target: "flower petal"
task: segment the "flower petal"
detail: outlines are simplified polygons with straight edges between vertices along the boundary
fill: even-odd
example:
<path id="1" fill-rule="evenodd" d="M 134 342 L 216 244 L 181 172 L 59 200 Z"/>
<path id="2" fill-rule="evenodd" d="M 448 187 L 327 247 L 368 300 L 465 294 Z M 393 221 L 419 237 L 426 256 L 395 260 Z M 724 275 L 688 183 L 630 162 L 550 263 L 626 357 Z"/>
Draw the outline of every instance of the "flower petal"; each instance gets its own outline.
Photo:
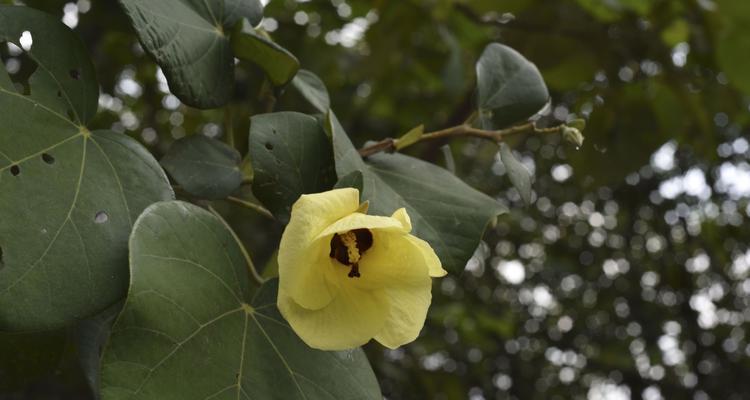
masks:
<path id="1" fill-rule="evenodd" d="M 429 243 L 410 234 L 408 238 L 419 250 L 424 258 L 426 264 L 427 264 L 429 272 L 429 276 L 434 277 L 441 277 L 446 275 L 448 273 L 442 267 L 441 263 L 435 252 L 429 244 Z"/>
<path id="2" fill-rule="evenodd" d="M 311 347 L 323 350 L 341 350 L 355 348 L 366 343 L 377 333 L 383 330 L 389 311 L 389 304 L 383 291 L 361 291 L 350 285 L 342 285 L 335 298 L 325 307 L 318 310 L 308 310 L 299 306 L 291 297 L 280 288 L 278 295 L 277 305 L 282 314 L 300 338 Z"/>
<path id="3" fill-rule="evenodd" d="M 431 302 L 431 279 L 427 279 L 416 285 L 405 285 L 387 288 L 385 292 L 390 303 L 389 314 L 383 329 L 375 336 L 375 340 L 387 347 L 393 349 L 415 340 L 418 336 L 425 322 L 427 311 Z"/>
<path id="4" fill-rule="evenodd" d="M 280 286 L 301 306 L 311 309 L 319 309 L 328 304 L 333 298 L 337 289 L 335 284 L 327 281 L 331 262 L 328 256 L 329 242 L 314 239 L 322 230 L 339 219 L 356 211 L 359 206 L 359 194 L 357 189 L 346 188 L 321 193 L 301 196 L 293 206 L 290 221 L 282 235 L 278 257 Z"/>
<path id="5" fill-rule="evenodd" d="M 376 230 L 373 233 L 373 246 L 363 254 L 359 264 L 360 277 L 356 279 L 351 283 L 363 289 L 372 290 L 387 287 L 421 283 L 430 279 L 428 265 L 421 249 L 408 238 L 412 236 L 403 232 Z"/>
<path id="6" fill-rule="evenodd" d="M 391 217 L 369 215 L 358 213 L 353 213 L 342 218 L 329 226 L 320 233 L 317 238 L 331 237 L 334 233 L 342 233 L 357 229 L 366 228 L 372 230 L 392 230 L 404 232 L 404 227 L 401 221 Z"/>
<path id="7" fill-rule="evenodd" d="M 392 213 L 392 218 L 396 219 L 401 222 L 405 232 L 411 232 L 412 228 L 411 220 L 405 208 L 401 208 Z"/>

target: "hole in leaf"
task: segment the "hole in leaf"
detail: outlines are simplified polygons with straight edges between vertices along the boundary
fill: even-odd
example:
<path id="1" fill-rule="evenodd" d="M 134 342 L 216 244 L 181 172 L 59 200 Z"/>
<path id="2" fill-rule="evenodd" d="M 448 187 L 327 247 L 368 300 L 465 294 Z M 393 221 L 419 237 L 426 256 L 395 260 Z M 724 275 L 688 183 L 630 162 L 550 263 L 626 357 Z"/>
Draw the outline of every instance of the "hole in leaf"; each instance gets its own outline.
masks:
<path id="1" fill-rule="evenodd" d="M 10 171 L 13 176 L 18 176 L 20 173 L 20 167 L 17 165 L 13 165 L 10 167 Z"/>
<path id="2" fill-rule="evenodd" d="M 57 92 L 57 96 L 60 97 L 62 97 L 62 93 L 61 90 L 58 90 Z"/>
<path id="3" fill-rule="evenodd" d="M 0 247 L 0 268 L 1 270 L 4 266 L 3 251 L 2 247 Z"/>
<path id="4" fill-rule="evenodd" d="M 48 164 L 50 165 L 54 164 L 55 160 L 55 158 L 49 154 L 45 153 L 43 153 L 42 156 L 43 161 Z"/>
<path id="5" fill-rule="evenodd" d="M 273 146 L 270 142 L 265 144 L 265 148 L 269 150 L 273 150 Z"/>
<path id="6" fill-rule="evenodd" d="M 77 69 L 70 69 L 69 72 L 70 77 L 75 80 L 79 80 L 81 76 L 81 74 L 79 70 Z"/>
<path id="7" fill-rule="evenodd" d="M 104 211 L 100 211 L 96 213 L 94 218 L 94 222 L 98 224 L 106 223 L 108 220 L 108 214 Z"/>

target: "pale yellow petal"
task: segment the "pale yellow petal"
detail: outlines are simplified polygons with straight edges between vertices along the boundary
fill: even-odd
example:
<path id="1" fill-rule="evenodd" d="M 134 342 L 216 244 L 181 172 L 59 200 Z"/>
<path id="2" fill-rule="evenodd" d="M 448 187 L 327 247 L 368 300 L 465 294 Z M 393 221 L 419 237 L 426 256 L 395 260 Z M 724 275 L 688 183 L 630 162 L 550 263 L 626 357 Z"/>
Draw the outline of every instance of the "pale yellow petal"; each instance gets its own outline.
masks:
<path id="1" fill-rule="evenodd" d="M 410 218 L 405 208 L 401 208 L 392 213 L 392 218 L 393 218 L 401 222 L 402 225 L 405 232 L 411 232 L 412 226 Z"/>
<path id="2" fill-rule="evenodd" d="M 431 277 L 441 277 L 446 275 L 448 273 L 442 267 L 440 260 L 428 242 L 425 241 L 412 235 L 408 236 L 409 241 L 415 245 L 419 250 L 424 258 L 425 262 L 426 263 Z"/>
<path id="3" fill-rule="evenodd" d="M 330 245 L 328 240 L 317 240 L 304 252 L 297 258 L 298 266 L 292 269 L 288 268 L 284 279 L 280 278 L 280 285 L 300 306 L 312 310 L 320 309 L 330 303 L 337 292 L 340 280 L 336 276 L 339 269 L 349 270 L 330 257 Z"/>
<path id="4" fill-rule="evenodd" d="M 292 208 L 291 217 L 287 230 L 291 227 L 294 228 L 300 228 L 304 227 L 306 232 L 309 237 L 315 237 L 324 229 L 341 218 L 357 211 L 360 205 L 359 200 L 359 190 L 352 188 L 342 188 L 320 193 L 303 195 L 295 202 Z"/>
<path id="5" fill-rule="evenodd" d="M 386 289 L 386 295 L 390 303 L 389 314 L 383 329 L 375 336 L 375 340 L 387 347 L 393 349 L 413 341 L 417 338 L 424 324 L 429 306 L 431 302 L 431 279 L 428 278 L 419 284 L 390 287 Z"/>
<path id="6" fill-rule="evenodd" d="M 389 303 L 383 291 L 362 291 L 351 286 L 343 285 L 335 297 L 325 308 L 312 311 L 301 307 L 285 292 L 279 289 L 277 304 L 282 314 L 297 334 L 308 346 L 323 350 L 341 350 L 354 348 L 365 344 L 384 328 L 386 318 L 389 314 Z"/>
<path id="7" fill-rule="evenodd" d="M 343 233 L 352 230 L 366 228 L 372 231 L 377 230 L 394 230 L 404 232 L 404 227 L 401 221 L 391 217 L 369 215 L 358 213 L 353 213 L 344 217 L 325 228 L 318 236 L 318 238 L 329 237 L 336 233 Z"/>
<path id="8" fill-rule="evenodd" d="M 359 263 L 360 278 L 352 279 L 352 284 L 364 289 L 376 289 L 393 286 L 421 283 L 429 279 L 429 271 L 422 252 L 409 238 L 408 234 L 396 231 L 374 230 L 372 247 L 363 254 Z"/>
<path id="9" fill-rule="evenodd" d="M 315 239 L 322 230 L 339 219 L 356 211 L 359 206 L 359 194 L 357 189 L 346 188 L 315 194 L 301 196 L 293 206 L 290 221 L 282 235 L 278 257 L 280 286 L 301 306 L 311 309 L 318 309 L 328 304 L 335 294 L 336 284 L 327 280 L 328 273 L 331 267 L 329 241 Z"/>

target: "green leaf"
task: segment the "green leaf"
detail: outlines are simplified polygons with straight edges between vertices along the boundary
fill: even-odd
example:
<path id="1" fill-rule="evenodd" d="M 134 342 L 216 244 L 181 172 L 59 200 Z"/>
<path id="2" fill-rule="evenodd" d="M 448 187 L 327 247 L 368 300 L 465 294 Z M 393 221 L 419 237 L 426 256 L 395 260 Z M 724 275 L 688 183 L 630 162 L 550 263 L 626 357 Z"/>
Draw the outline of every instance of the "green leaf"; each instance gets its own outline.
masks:
<path id="1" fill-rule="evenodd" d="M 339 179 L 335 184 L 334 188 L 355 188 L 359 190 L 361 195 L 363 191 L 364 185 L 364 180 L 362 172 L 356 170 Z"/>
<path id="2" fill-rule="evenodd" d="M 424 125 L 420 124 L 420 125 L 412 129 L 406 133 L 396 140 L 395 145 L 396 150 L 400 150 L 413 144 L 419 141 L 422 136 L 424 132 Z"/>
<path id="3" fill-rule="evenodd" d="M 319 77 L 310 71 L 304 69 L 300 69 L 292 80 L 292 84 L 307 101 L 320 112 L 326 113 L 330 107 L 330 100 L 328 92 L 325 85 Z"/>
<path id="4" fill-rule="evenodd" d="M 378 154 L 371 156 L 364 162 L 334 115 L 329 113 L 326 127 L 332 134 L 337 175 L 342 178 L 357 170 L 363 174 L 364 190 L 361 196 L 362 200 L 369 200 L 371 214 L 390 215 L 399 208 L 405 207 L 413 224 L 413 234 L 429 242 L 439 257 L 445 269 L 454 272 L 463 271 L 467 260 L 472 256 L 489 221 L 498 215 L 507 211 L 503 206 L 488 196 L 472 188 L 447 170 L 415 158 L 399 154 Z"/>
<path id="5" fill-rule="evenodd" d="M 243 21 L 236 25 L 231 38 L 232 48 L 237 58 L 243 60 L 250 61 L 260 66 L 267 74 L 271 82 L 276 86 L 282 86 L 288 83 L 293 79 L 300 67 L 299 61 L 292 53 L 270 40 L 258 34 L 252 26 L 245 21 Z"/>
<path id="6" fill-rule="evenodd" d="M 463 49 L 459 40 L 450 30 L 441 25 L 438 28 L 439 35 L 449 51 L 449 56 L 443 67 L 441 75 L 442 81 L 445 88 L 446 92 L 453 96 L 460 96 L 465 89 L 465 76 L 463 58 Z"/>
<path id="7" fill-rule="evenodd" d="M 76 360 L 87 383 L 96 399 L 100 399 L 99 391 L 100 383 L 100 362 L 104 348 L 109 338 L 113 324 L 123 307 L 124 302 L 118 302 L 101 313 L 88 319 L 81 321 L 71 330 L 70 339 L 76 348 Z"/>
<path id="8" fill-rule="evenodd" d="M 276 309 L 277 280 L 264 284 L 252 298 L 246 259 L 232 234 L 218 218 L 197 206 L 175 201 L 156 204 L 146 210 L 137 221 L 130 241 L 131 279 L 130 292 L 124 309 L 116 323 L 102 362 L 102 399 L 198 399 L 213 398 L 276 399 L 380 399 L 381 395 L 373 373 L 362 351 L 326 352 L 310 349 L 298 338 Z"/>
<path id="9" fill-rule="evenodd" d="M 262 7 L 259 0 L 214 0 L 201 2 L 193 0 L 120 0 L 145 50 L 153 57 L 163 70 L 172 92 L 184 103 L 199 108 L 214 108 L 224 105 L 229 99 L 234 83 L 234 59 L 227 33 L 241 18 L 247 18 L 255 25 L 262 19 Z"/>
<path id="10" fill-rule="evenodd" d="M 228 196 L 241 185 L 243 177 L 240 169 L 241 157 L 237 150 L 220 141 L 199 134 L 186 137 L 174 142 L 160 162 L 165 169 L 184 190 L 193 195 L 208 199 L 222 199 Z"/>
<path id="11" fill-rule="evenodd" d="M 0 245 L 4 266 L 0 271 L 0 329 L 9 331 L 54 329 L 98 312 L 123 297 L 127 286 L 127 240 L 133 222 L 144 208 L 153 202 L 174 197 L 163 170 L 145 148 L 126 136 L 107 131 L 90 132 L 84 125 L 93 117 L 97 106 L 98 88 L 93 68 L 82 43 L 58 18 L 24 7 L 0 6 L 0 42 L 6 40 L 16 43 L 24 31 L 30 31 L 34 43 L 26 55 L 38 66 L 28 80 L 26 90 L 20 93 L 5 71 L 0 71 L 0 163 Z"/>
<path id="12" fill-rule="evenodd" d="M 537 67 L 512 48 L 496 43 L 491 43 L 485 48 L 476 65 L 478 92 L 479 113 L 483 128 L 488 129 L 496 129 L 505 127 L 524 120 L 532 116 L 545 106 L 549 99 L 549 93 L 542 77 Z"/>
<path id="13" fill-rule="evenodd" d="M 253 194 L 282 222 L 288 221 L 292 205 L 302 194 L 313 193 L 329 190 L 336 183 L 331 145 L 322 128 L 316 119 L 308 115 L 295 112 L 281 112 L 252 116 L 249 140 L 250 157 L 254 168 Z"/>
<path id="14" fill-rule="evenodd" d="M 508 173 L 511 182 L 518 191 L 524 203 L 528 205 L 531 204 L 532 196 L 532 187 L 533 177 L 529 170 L 519 161 L 518 161 L 509 147 L 505 143 L 500 143 L 500 157 Z"/>

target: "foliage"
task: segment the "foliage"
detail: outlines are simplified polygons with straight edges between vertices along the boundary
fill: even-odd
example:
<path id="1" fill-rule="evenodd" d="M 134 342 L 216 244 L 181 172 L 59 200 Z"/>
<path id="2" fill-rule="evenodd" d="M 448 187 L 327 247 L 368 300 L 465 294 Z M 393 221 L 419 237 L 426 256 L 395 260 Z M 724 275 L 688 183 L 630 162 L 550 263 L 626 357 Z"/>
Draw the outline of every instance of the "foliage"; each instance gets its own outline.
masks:
<path id="1" fill-rule="evenodd" d="M 244 247 L 264 277 L 274 276 L 276 250 L 288 207 L 299 194 L 337 187 L 359 187 L 378 214 L 407 206 L 419 236 L 430 241 L 451 274 L 437 283 L 427 324 L 417 342 L 393 351 L 372 344 L 364 347 L 384 395 L 390 398 L 646 398 L 743 398 L 750 389 L 745 378 L 749 367 L 746 332 L 750 266 L 747 243 L 748 171 L 747 57 L 742 56 L 750 34 L 743 29 L 750 13 L 743 0 L 511 1 L 298 2 L 270 1 L 262 14 L 238 25 L 226 8 L 205 9 L 186 1 L 66 2 L 37 0 L 24 2 L 55 17 L 25 9 L 0 8 L 0 38 L 16 45 L 0 47 L 8 78 L 0 71 L 0 150 L 8 156 L 0 164 L 0 292 L 0 331 L 51 329 L 44 332 L 0 332 L 0 397 L 89 397 L 97 392 L 99 348 L 117 311 L 127 285 L 127 234 L 146 205 L 173 197 L 161 167 L 185 140 L 197 140 L 240 153 L 220 152 L 222 167 L 202 181 L 211 193 L 196 192 L 171 171 L 180 199 L 218 211 L 243 242 L 239 246 L 218 217 L 186 203 L 165 203 L 199 216 L 194 222 L 176 221 L 184 232 L 212 228 L 244 269 Z M 534 90 L 514 98 L 518 114 L 485 126 L 489 83 L 475 70 L 488 51 L 524 70 Z M 177 329 L 181 311 L 146 320 L 120 317 L 111 344 L 146 362 L 151 344 L 160 341 L 140 328 Z M 232 359 L 181 389 L 221 389 L 237 383 L 238 347 L 246 336 L 234 328 L 225 331 L 227 347 L 213 360 L 193 355 L 190 365 Z M 260 118 L 280 119 L 293 112 L 308 112 L 304 137 L 296 130 L 280 130 L 271 152 L 254 141 L 275 137 L 253 125 Z M 114 381 L 130 386 L 140 378 L 112 367 L 113 354 L 107 349 L 103 388 L 112 398 Z M 198 278 L 175 273 L 166 287 L 186 303 L 222 293 L 207 288 L 181 294 L 176 288 Z M 188 18 L 197 29 L 181 29 L 138 9 L 162 7 L 163 15 Z M 179 250 L 186 258 L 209 257 L 221 248 L 208 245 L 213 238 Z M 153 388 L 164 390 L 180 366 L 165 363 Z M 346 359 L 364 369 L 366 394 L 377 393 L 366 359 Z M 160 311 L 127 298 L 130 316 Z M 258 340 L 258 357 L 276 366 L 266 340 Z M 503 152 L 475 130 L 502 129 L 489 139 L 506 141 Z M 284 338 L 284 352 L 306 354 L 296 338 Z M 457 166 L 451 173 L 441 167 L 445 143 Z M 305 158 L 300 139 L 320 150 L 320 158 Z M 252 313 L 241 311 L 228 320 L 241 328 Z M 6 286 L 30 269 L 28 285 Z M 266 283 L 253 298 L 262 301 L 274 284 Z M 34 40 L 28 52 L 21 39 L 28 29 Z M 44 265 L 29 269 L 48 246 Z M 298 393 L 281 383 L 278 396 Z M 581 129 L 585 119 L 585 143 L 570 129 Z M 215 382 L 207 383 L 214 372 L 228 374 Z M 87 281 L 91 264 L 101 276 Z M 75 198 L 75 177 L 85 184 Z M 223 393 L 236 398 L 240 384 Z M 100 87 L 99 112 L 95 113 L 96 88 Z M 54 119 L 37 103 L 63 116 Z M 301 178 L 275 171 L 302 171 Z M 254 287 L 251 268 L 244 282 Z M 376 151 L 363 157 L 358 147 Z M 58 99 L 58 86 L 70 101 Z M 63 17 L 74 33 L 57 22 Z M 325 355 L 315 368 L 331 362 Z M 209 263 L 221 270 L 230 264 Z M 58 228 L 59 240 L 48 238 Z"/>

